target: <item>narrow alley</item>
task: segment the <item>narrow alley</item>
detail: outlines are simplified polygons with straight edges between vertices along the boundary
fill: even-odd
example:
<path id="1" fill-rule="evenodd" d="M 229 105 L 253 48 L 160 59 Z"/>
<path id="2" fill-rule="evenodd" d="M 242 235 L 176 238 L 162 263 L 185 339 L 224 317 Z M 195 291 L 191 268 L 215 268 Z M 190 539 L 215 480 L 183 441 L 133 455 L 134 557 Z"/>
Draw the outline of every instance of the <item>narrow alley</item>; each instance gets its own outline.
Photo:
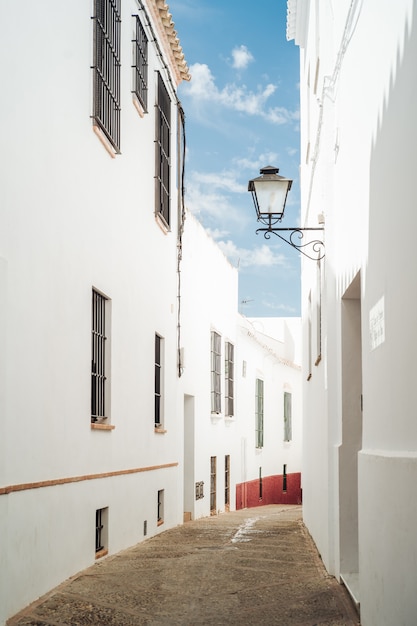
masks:
<path id="1" fill-rule="evenodd" d="M 190 522 L 148 539 L 132 548 L 101 561 L 67 581 L 9 620 L 7 626 L 72 626 L 85 625 L 140 626 L 254 625 L 311 626 L 358 626 L 359 619 L 345 588 L 326 573 L 316 549 L 303 523 L 301 506 L 270 505 L 223 514 Z"/>

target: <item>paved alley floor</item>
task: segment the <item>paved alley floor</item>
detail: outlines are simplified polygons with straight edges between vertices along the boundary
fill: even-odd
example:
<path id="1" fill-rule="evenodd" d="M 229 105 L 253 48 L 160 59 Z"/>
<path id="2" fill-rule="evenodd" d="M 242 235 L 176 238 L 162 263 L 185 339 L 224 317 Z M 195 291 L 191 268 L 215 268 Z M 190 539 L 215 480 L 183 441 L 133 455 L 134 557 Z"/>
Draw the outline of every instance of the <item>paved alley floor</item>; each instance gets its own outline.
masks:
<path id="1" fill-rule="evenodd" d="M 228 625 L 251 626 L 357 626 L 359 620 L 345 588 L 327 575 L 313 543 L 302 521 L 301 506 L 272 505 L 233 512 L 189 522 L 144 541 L 134 547 L 101 561 L 70 579 L 8 621 L 8 626 L 76 626 L 80 625 L 121 626 L 224 626 Z"/>

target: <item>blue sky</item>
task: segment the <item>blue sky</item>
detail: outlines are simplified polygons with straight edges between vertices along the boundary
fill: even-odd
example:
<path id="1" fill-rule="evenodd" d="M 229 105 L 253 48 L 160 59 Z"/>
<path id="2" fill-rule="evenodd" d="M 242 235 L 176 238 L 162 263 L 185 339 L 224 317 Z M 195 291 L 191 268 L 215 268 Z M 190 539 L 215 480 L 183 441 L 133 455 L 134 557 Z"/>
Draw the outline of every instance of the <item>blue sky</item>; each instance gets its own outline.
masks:
<path id="1" fill-rule="evenodd" d="M 187 149 L 186 172 L 186 204 L 210 233 L 233 264 L 239 268 L 239 309 L 245 316 L 300 316 L 300 265 L 299 254 L 276 237 L 267 240 L 255 233 L 257 226 L 251 194 L 247 190 L 248 180 L 259 175 L 260 168 L 269 165 L 280 167 L 280 174 L 295 180 L 288 198 L 283 226 L 299 225 L 299 52 L 294 43 L 286 41 L 286 0 L 264 0 L 257 5 L 235 0 L 167 0 L 192 78 L 191 82 L 180 84 L 178 94 L 185 111 Z"/>

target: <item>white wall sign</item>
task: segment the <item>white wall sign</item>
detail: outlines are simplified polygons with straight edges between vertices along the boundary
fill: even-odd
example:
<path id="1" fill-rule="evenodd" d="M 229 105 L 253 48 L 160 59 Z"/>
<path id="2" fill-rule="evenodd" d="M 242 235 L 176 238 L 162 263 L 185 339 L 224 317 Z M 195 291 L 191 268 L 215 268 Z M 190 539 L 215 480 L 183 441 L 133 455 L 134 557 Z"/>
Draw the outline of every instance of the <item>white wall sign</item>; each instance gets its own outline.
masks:
<path id="1" fill-rule="evenodd" d="M 383 343 L 385 340 L 385 331 L 384 308 L 384 297 L 382 297 L 375 305 L 370 311 L 369 318 L 370 339 L 371 345 L 371 349 L 373 350 Z"/>

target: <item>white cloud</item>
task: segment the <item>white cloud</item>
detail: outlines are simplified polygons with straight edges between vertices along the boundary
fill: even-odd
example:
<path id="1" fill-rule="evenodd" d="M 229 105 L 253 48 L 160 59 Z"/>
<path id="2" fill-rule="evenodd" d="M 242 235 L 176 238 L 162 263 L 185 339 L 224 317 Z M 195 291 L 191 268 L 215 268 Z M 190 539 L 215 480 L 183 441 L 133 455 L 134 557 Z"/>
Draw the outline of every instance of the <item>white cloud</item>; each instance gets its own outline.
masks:
<path id="1" fill-rule="evenodd" d="M 207 233 L 216 241 L 220 239 L 224 238 L 230 235 L 229 231 L 225 230 L 221 230 L 218 228 L 213 229 L 209 228 L 206 228 Z"/>
<path id="2" fill-rule="evenodd" d="M 196 63 L 191 65 L 189 69 L 191 74 L 191 81 L 184 85 L 184 89 L 191 96 L 196 98 L 209 100 L 217 96 L 217 88 L 215 85 L 214 78 L 209 67 L 205 64 Z"/>
<path id="3" fill-rule="evenodd" d="M 287 149 L 286 150 L 288 155 L 292 157 L 296 155 L 298 151 L 296 148 L 292 147 L 287 147 Z"/>
<path id="4" fill-rule="evenodd" d="M 276 90 L 276 85 L 269 83 L 264 87 L 258 87 L 257 92 L 249 90 L 245 85 L 239 86 L 233 83 L 227 84 L 220 90 L 217 86 L 212 73 L 207 64 L 196 63 L 189 67 L 193 79 L 184 86 L 184 90 L 190 97 L 199 102 L 206 101 L 218 104 L 227 108 L 254 116 L 259 116 L 272 123 L 279 125 L 286 124 L 299 119 L 299 112 L 289 110 L 283 107 L 266 108 L 266 103 Z"/>
<path id="5" fill-rule="evenodd" d="M 235 194 L 247 194 L 247 182 L 243 184 L 239 183 L 236 174 L 232 171 L 225 171 L 217 173 L 208 173 L 192 171 L 187 175 L 186 188 L 186 207 L 197 216 L 203 216 L 209 220 L 204 220 L 206 228 L 213 219 L 221 229 L 231 228 L 232 223 L 234 231 L 238 225 L 240 231 L 245 226 L 245 218 L 242 214 L 241 205 L 236 203 Z"/>
<path id="6" fill-rule="evenodd" d="M 276 165 L 279 161 L 279 157 L 277 153 L 273 152 L 267 152 L 259 155 L 256 159 L 242 158 L 238 158 L 233 161 L 240 169 L 245 169 L 251 171 L 251 172 L 258 171 L 262 168 L 268 165 Z"/>
<path id="7" fill-rule="evenodd" d="M 267 110 L 263 115 L 267 120 L 275 124 L 280 125 L 288 123 L 300 119 L 299 111 L 291 111 L 283 107 L 277 107 Z"/>
<path id="8" fill-rule="evenodd" d="M 277 303 L 271 300 L 271 301 L 263 299 L 262 302 L 262 306 L 263 306 L 270 309 L 275 311 L 279 311 L 279 312 L 293 315 L 296 311 L 297 310 L 293 307 L 282 303 Z"/>
<path id="9" fill-rule="evenodd" d="M 246 191 L 246 185 L 239 183 L 233 173 L 229 172 L 213 173 L 203 173 L 195 172 L 191 175 L 193 180 L 199 183 L 206 184 L 215 189 L 223 189 L 231 192 L 242 193 Z"/>
<path id="10" fill-rule="evenodd" d="M 217 187 L 198 180 L 198 175 L 195 176 L 191 175 L 186 185 L 186 202 L 188 209 L 196 215 L 203 214 L 208 217 L 214 219 L 217 223 L 222 224 L 226 221 L 239 222 L 239 214 L 236 208 L 231 202 L 225 193 L 219 192 Z M 205 177 L 201 176 L 202 180 Z"/>
<path id="11" fill-rule="evenodd" d="M 228 258 L 230 262 L 239 267 L 261 267 L 284 266 L 287 264 L 285 256 L 274 252 L 271 247 L 266 244 L 254 249 L 250 249 L 238 247 L 233 241 L 229 240 L 225 241 L 218 241 L 218 244 L 221 249 Z"/>
<path id="12" fill-rule="evenodd" d="M 250 62 L 254 60 L 253 56 L 245 45 L 240 45 L 242 46 L 236 47 L 232 50 L 233 61 L 232 66 L 236 69 L 245 69 Z"/>

